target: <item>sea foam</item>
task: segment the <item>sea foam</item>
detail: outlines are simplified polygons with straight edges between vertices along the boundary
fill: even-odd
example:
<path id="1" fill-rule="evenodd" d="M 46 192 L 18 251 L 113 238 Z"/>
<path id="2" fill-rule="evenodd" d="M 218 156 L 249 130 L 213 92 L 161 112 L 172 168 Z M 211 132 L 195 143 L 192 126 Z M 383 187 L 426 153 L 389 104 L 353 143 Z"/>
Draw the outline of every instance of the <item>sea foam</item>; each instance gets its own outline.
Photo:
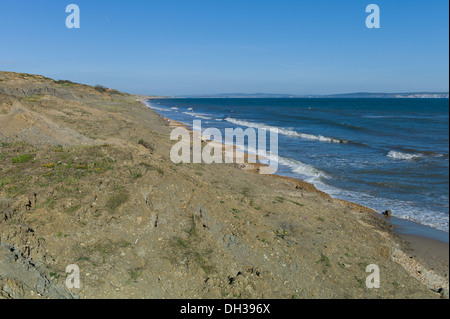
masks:
<path id="1" fill-rule="evenodd" d="M 423 157 L 423 155 L 419 153 L 405 153 L 397 151 L 389 151 L 387 155 L 387 157 L 389 157 L 393 159 L 405 160 L 409 160 L 418 159 Z"/>
<path id="2" fill-rule="evenodd" d="M 293 137 L 298 137 L 303 139 L 321 141 L 319 142 L 338 143 L 348 143 L 349 141 L 343 139 L 339 139 L 330 137 L 326 137 L 321 135 L 315 135 L 298 132 L 291 130 L 272 126 L 262 123 L 257 123 L 249 122 L 228 117 L 225 120 L 231 123 L 241 126 L 245 126 L 251 128 L 261 129 L 269 131 L 276 132 L 283 135 Z"/>

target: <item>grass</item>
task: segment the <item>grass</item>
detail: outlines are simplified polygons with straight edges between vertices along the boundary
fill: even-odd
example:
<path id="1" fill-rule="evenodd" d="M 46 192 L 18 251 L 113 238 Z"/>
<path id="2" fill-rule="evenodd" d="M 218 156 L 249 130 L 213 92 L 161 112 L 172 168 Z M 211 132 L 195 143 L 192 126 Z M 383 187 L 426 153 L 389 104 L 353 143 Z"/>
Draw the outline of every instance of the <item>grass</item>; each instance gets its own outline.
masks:
<path id="1" fill-rule="evenodd" d="M 138 144 L 143 146 L 153 152 L 154 151 L 154 147 L 149 143 L 142 139 L 141 138 L 138 142 Z"/>
<path id="2" fill-rule="evenodd" d="M 232 208 L 230 212 L 232 213 L 235 218 L 239 218 L 239 214 L 242 212 L 235 208 Z"/>
<path id="3" fill-rule="evenodd" d="M 194 264 L 201 268 L 207 275 L 213 272 L 215 268 L 209 261 L 210 257 L 213 252 L 214 251 L 210 248 L 203 250 L 198 247 L 198 245 L 201 241 L 196 230 L 194 221 L 193 220 L 190 226 L 185 232 L 188 234 L 187 238 L 183 238 L 178 236 L 173 237 L 169 242 L 169 252 L 172 254 L 167 258 L 176 264 Z"/>
<path id="4" fill-rule="evenodd" d="M 50 278 L 56 278 L 56 279 L 60 277 L 61 276 L 56 273 L 52 272 L 49 273 Z"/>
<path id="5" fill-rule="evenodd" d="M 194 263 L 199 267 L 207 274 L 209 274 L 215 269 L 214 266 L 209 263 L 209 257 L 213 251 L 212 249 L 207 249 L 202 251 L 197 249 L 195 241 L 193 238 L 183 239 L 180 237 L 174 237 L 170 243 L 172 255 L 170 259 L 172 262 L 180 264 L 181 262 Z"/>
<path id="6" fill-rule="evenodd" d="M 281 238 L 284 239 L 287 234 L 286 230 L 284 228 L 281 233 L 278 231 L 276 231 L 274 232 L 276 236 Z"/>
<path id="7" fill-rule="evenodd" d="M 127 282 L 127 284 L 131 284 L 131 282 L 137 282 L 137 280 L 143 273 L 141 268 L 134 268 L 130 270 L 129 271 L 130 278 Z"/>
<path id="8" fill-rule="evenodd" d="M 142 162 L 138 165 L 145 167 L 150 170 L 156 170 L 160 175 L 164 175 L 164 171 L 160 168 L 156 166 L 143 162 Z"/>
<path id="9" fill-rule="evenodd" d="M 24 176 L 20 173 L 10 174 L 12 172 L 7 171 L 8 176 L 0 177 L 0 190 L 4 191 L 7 196 L 13 198 L 19 195 L 25 193 L 29 189 L 30 185 L 31 176 Z"/>
<path id="10" fill-rule="evenodd" d="M 106 206 L 108 206 L 106 207 L 112 211 L 115 211 L 127 201 L 129 197 L 129 195 L 121 190 L 118 192 L 113 194 L 108 198 Z"/>
<path id="11" fill-rule="evenodd" d="M 128 247 L 132 245 L 132 243 L 126 241 L 122 241 L 119 243 L 119 247 L 124 248 Z"/>
<path id="12" fill-rule="evenodd" d="M 34 95 L 24 98 L 29 102 L 35 103 L 33 102 L 35 102 L 41 98 L 42 98 L 42 96 Z"/>
<path id="13" fill-rule="evenodd" d="M 1 188 L 10 184 L 11 184 L 12 180 L 10 177 L 6 177 L 4 178 L 0 178 L 0 188 Z"/>
<path id="14" fill-rule="evenodd" d="M 16 157 L 12 158 L 12 163 L 16 164 L 21 163 L 25 163 L 31 161 L 34 157 L 34 155 L 32 154 L 26 154 Z"/>
<path id="15" fill-rule="evenodd" d="M 355 276 L 354 277 L 357 282 L 358 282 L 359 288 L 364 288 L 364 281 L 361 279 Z"/>
<path id="16" fill-rule="evenodd" d="M 319 260 L 315 262 L 318 264 L 321 263 L 319 264 L 323 264 L 327 267 L 330 267 L 331 266 L 330 261 L 328 257 L 322 253 L 321 252 L 321 256 Z"/>
<path id="17" fill-rule="evenodd" d="M 250 196 L 249 195 L 250 189 L 249 187 L 244 187 L 241 192 L 242 195 L 246 197 Z"/>
<path id="18" fill-rule="evenodd" d="M 139 169 L 134 167 L 130 165 L 126 167 L 127 168 L 129 172 L 133 179 L 138 179 L 143 176 L 144 173 L 140 170 Z"/>
<path id="19" fill-rule="evenodd" d="M 305 205 L 300 203 L 299 203 L 295 201 L 290 200 L 288 201 L 296 205 L 301 207 Z"/>
<path id="20" fill-rule="evenodd" d="M 2 148 L 10 148 L 12 145 L 12 143 L 9 143 L 1 142 L 0 145 Z"/>
<path id="21" fill-rule="evenodd" d="M 275 198 L 276 202 L 281 203 L 283 203 L 285 200 L 285 198 L 280 196 L 276 196 Z"/>

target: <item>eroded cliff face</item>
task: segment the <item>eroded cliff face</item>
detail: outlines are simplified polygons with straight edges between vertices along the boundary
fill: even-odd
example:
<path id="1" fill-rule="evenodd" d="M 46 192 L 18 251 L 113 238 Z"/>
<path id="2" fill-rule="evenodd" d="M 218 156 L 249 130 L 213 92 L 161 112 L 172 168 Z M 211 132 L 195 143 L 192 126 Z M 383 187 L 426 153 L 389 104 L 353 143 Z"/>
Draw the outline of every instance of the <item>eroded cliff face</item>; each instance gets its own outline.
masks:
<path id="1" fill-rule="evenodd" d="M 0 296 L 6 298 L 411 298 L 439 298 L 430 288 L 411 276 L 396 260 L 401 244 L 381 216 L 361 206 L 333 199 L 306 183 L 286 178 L 260 175 L 232 164 L 173 164 L 168 156 L 174 142 L 169 139 L 171 128 L 163 118 L 137 101 L 138 97 L 63 81 L 58 82 L 39 76 L 0 72 Z M 380 289 L 368 289 L 365 284 L 368 264 L 377 264 L 383 277 Z M 69 289 L 66 285 L 66 266 L 74 264 L 80 268 L 81 289 Z"/>

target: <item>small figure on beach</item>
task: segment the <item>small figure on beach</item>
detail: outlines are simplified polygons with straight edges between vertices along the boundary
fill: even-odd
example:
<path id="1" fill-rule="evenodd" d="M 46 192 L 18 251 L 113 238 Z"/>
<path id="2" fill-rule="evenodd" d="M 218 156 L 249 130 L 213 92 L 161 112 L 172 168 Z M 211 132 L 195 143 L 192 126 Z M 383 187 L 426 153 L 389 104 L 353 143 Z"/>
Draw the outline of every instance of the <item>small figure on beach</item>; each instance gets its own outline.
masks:
<path id="1" fill-rule="evenodd" d="M 387 210 L 382 213 L 385 217 L 389 218 L 390 216 L 391 218 L 392 213 L 391 210 Z"/>

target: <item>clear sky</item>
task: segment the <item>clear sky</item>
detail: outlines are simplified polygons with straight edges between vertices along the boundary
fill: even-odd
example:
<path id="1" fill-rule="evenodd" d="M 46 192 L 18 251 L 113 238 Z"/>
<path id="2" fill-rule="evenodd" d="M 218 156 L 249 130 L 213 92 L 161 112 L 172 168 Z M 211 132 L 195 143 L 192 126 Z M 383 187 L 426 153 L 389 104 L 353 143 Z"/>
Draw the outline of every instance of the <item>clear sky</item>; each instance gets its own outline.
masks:
<path id="1" fill-rule="evenodd" d="M 30 73 L 94 85 L 99 84 L 131 93 L 169 95 L 227 93 L 233 92 L 256 93 L 323 94 L 361 92 L 449 91 L 449 0 L 260 0 L 127 0 L 0 0 L 0 70 Z M 66 6 L 72 3 L 79 5 L 81 13 L 81 29 L 66 28 Z M 372 3 L 379 5 L 381 28 L 367 29 L 365 7 Z"/>

